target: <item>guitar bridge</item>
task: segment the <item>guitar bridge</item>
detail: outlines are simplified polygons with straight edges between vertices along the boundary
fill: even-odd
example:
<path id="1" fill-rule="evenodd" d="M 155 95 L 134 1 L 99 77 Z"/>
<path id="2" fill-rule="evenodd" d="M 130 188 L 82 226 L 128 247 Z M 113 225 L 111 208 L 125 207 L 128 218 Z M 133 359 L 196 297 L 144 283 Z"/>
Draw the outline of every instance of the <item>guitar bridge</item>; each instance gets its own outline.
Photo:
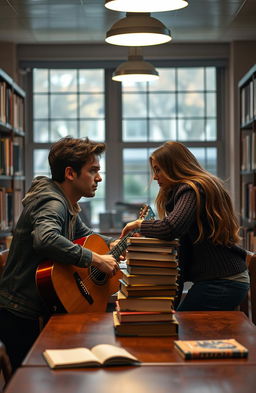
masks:
<path id="1" fill-rule="evenodd" d="M 76 282 L 78 288 L 83 297 L 86 299 L 89 304 L 93 304 L 93 299 L 89 292 L 88 291 L 78 272 L 74 272 L 74 274 L 73 275 Z"/>

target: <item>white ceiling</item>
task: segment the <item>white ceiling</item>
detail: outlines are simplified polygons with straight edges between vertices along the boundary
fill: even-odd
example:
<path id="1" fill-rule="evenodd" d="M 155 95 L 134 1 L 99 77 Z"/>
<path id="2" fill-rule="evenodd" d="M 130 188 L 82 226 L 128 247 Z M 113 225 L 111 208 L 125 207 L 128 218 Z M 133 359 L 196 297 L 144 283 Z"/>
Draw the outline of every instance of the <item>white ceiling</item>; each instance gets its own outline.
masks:
<path id="1" fill-rule="evenodd" d="M 104 6 L 104 0 L 0 0 L 0 40 L 19 43 L 100 43 L 104 42 L 106 32 L 115 21 L 125 16 L 125 14 L 107 10 Z M 183 9 L 169 12 L 156 13 L 152 15 L 164 23 L 172 31 L 173 42 L 228 42 L 236 40 L 256 40 L 256 0 L 189 0 L 189 6 Z"/>

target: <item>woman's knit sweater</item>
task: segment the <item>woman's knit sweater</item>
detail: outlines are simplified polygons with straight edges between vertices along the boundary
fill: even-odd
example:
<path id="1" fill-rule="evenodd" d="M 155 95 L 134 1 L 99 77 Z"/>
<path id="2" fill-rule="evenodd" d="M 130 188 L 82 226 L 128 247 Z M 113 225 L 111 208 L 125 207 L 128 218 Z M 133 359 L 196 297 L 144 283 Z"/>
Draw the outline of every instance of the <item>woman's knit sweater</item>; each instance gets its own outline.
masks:
<path id="1" fill-rule="evenodd" d="M 146 221 L 142 222 L 140 231 L 143 236 L 152 237 L 168 240 L 179 239 L 180 243 L 179 260 L 183 281 L 190 281 L 194 282 L 204 280 L 208 280 L 228 277 L 242 272 L 246 270 L 246 265 L 245 261 L 246 253 L 243 249 L 235 245 L 230 247 L 213 244 L 207 236 L 209 226 L 206 219 L 204 204 L 204 194 L 200 187 L 202 207 L 201 212 L 201 218 L 205 235 L 204 239 L 194 243 L 198 236 L 198 229 L 196 221 L 196 195 L 194 190 L 187 184 L 179 184 L 171 193 L 166 208 L 168 216 L 162 220 Z"/>

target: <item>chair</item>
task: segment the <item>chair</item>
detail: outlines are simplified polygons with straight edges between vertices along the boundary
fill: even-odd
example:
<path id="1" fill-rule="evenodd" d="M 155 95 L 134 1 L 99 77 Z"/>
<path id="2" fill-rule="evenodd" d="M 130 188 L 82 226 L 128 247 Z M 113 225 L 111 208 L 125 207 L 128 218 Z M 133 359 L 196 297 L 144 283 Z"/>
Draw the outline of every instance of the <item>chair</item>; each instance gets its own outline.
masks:
<path id="1" fill-rule="evenodd" d="M 0 340 L 0 373 L 2 372 L 3 374 L 5 386 L 8 383 L 12 375 L 12 369 L 8 354 L 7 353 L 4 345 Z M 1 387 L 0 390 L 1 392 Z"/>
<path id="2" fill-rule="evenodd" d="M 3 269 L 6 263 L 9 251 L 9 249 L 6 249 L 0 252 L 0 276 L 1 276 Z"/>
<path id="3" fill-rule="evenodd" d="M 250 289 L 247 296 L 241 304 L 240 306 L 240 310 L 244 312 L 252 321 L 255 325 L 256 323 L 256 254 L 251 253 L 247 255 L 246 261 L 248 268 L 250 279 Z"/>

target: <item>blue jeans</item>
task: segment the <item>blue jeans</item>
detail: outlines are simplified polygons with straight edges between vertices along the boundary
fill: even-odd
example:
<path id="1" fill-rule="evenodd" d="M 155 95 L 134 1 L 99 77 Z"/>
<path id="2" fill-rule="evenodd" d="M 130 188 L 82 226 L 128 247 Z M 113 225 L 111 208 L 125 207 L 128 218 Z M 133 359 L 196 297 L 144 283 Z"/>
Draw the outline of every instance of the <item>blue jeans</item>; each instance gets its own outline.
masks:
<path id="1" fill-rule="evenodd" d="M 177 306 L 177 311 L 232 311 L 236 309 L 244 299 L 249 289 L 249 284 L 242 282 L 223 279 L 219 279 L 215 280 L 209 280 L 197 282 L 192 285 L 183 301 Z"/>

